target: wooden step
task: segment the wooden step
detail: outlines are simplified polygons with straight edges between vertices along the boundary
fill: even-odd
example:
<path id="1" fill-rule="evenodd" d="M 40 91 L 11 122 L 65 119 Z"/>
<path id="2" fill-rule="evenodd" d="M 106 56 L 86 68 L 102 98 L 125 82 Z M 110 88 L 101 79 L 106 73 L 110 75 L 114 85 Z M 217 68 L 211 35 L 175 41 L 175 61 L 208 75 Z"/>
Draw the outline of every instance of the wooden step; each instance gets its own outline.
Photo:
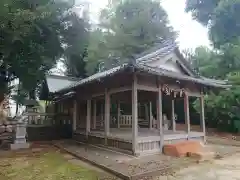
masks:
<path id="1" fill-rule="evenodd" d="M 131 151 L 118 148 L 114 147 L 107 146 L 98 144 L 99 145 L 94 145 L 92 146 L 103 148 L 107 150 L 109 150 L 121 153 L 128 155 L 129 155 L 133 156 L 133 152 Z"/>

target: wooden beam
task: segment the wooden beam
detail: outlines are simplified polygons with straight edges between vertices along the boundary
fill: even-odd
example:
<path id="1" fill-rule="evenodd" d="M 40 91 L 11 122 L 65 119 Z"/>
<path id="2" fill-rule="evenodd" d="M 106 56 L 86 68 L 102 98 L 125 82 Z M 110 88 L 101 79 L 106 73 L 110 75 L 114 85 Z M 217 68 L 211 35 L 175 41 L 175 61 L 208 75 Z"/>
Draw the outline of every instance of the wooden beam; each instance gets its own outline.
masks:
<path id="1" fill-rule="evenodd" d="M 96 129 L 96 118 L 97 108 L 97 104 L 95 99 L 93 102 L 93 129 Z"/>
<path id="2" fill-rule="evenodd" d="M 158 92 L 158 88 L 157 87 L 153 87 L 139 84 L 137 86 L 138 91 L 139 90 L 147 91 L 154 92 Z"/>
<path id="3" fill-rule="evenodd" d="M 110 89 L 109 92 L 110 96 L 112 94 L 128 91 L 131 91 L 132 88 L 127 86 L 126 87 L 122 87 Z"/>
<path id="4" fill-rule="evenodd" d="M 138 104 L 137 87 L 137 78 L 136 74 L 133 75 L 132 92 L 132 148 L 133 154 L 135 154 L 136 156 L 138 149 L 137 151 L 138 139 L 137 141 L 138 133 Z"/>
<path id="5" fill-rule="evenodd" d="M 126 86 L 126 87 L 113 88 L 108 90 L 108 92 L 110 95 L 113 94 L 127 91 L 131 91 L 131 87 L 130 86 Z M 98 97 L 105 96 L 105 92 L 99 92 L 101 93 L 92 94 L 91 97 L 94 98 Z"/>
<path id="6" fill-rule="evenodd" d="M 104 93 L 100 92 L 102 93 L 97 93 L 92 95 L 91 97 L 94 98 L 98 97 L 103 96 L 106 94 Z"/>
<path id="7" fill-rule="evenodd" d="M 109 135 L 109 131 L 110 127 L 109 128 L 110 124 L 109 122 L 110 120 L 110 96 L 108 91 L 106 88 L 105 93 L 105 108 L 104 123 L 105 129 L 104 127 L 105 133 L 105 138 L 106 140 Z"/>
<path id="8" fill-rule="evenodd" d="M 187 133 L 189 136 L 190 130 L 190 120 L 189 105 L 189 98 L 187 94 L 185 94 L 184 99 L 184 107 L 185 119 L 185 123 L 187 126 Z"/>
<path id="9" fill-rule="evenodd" d="M 204 103 L 204 98 L 203 94 L 200 98 L 200 121 L 201 125 L 204 135 L 204 144 L 206 141 L 206 131 L 205 122 L 205 118 Z"/>
<path id="10" fill-rule="evenodd" d="M 185 93 L 190 97 L 199 97 L 200 98 L 201 97 L 201 93 L 199 92 L 192 92 L 188 90 L 186 90 Z"/>
<path id="11" fill-rule="evenodd" d="M 162 112 L 162 93 L 161 86 L 159 83 L 157 96 L 158 102 L 157 100 L 158 104 L 157 103 L 158 110 L 157 108 L 158 120 L 157 118 L 159 126 L 160 144 L 160 151 L 162 152 L 163 147 L 164 143 L 164 138 L 163 127 L 162 123 L 163 125 Z"/>
<path id="12" fill-rule="evenodd" d="M 171 116 L 172 120 L 172 129 L 175 133 L 176 129 L 176 125 L 175 118 L 175 102 L 173 98 L 172 101 L 171 106 L 172 104 L 171 108 L 172 106 L 172 112 L 171 110 L 172 114 Z"/>
<path id="13" fill-rule="evenodd" d="M 72 122 L 73 128 L 73 132 L 76 131 L 77 121 L 77 100 L 74 100 L 73 103 L 73 124 Z"/>
<path id="14" fill-rule="evenodd" d="M 91 100 L 89 100 L 91 99 L 87 100 L 87 111 L 86 126 L 86 135 L 88 138 L 89 131 L 90 133 L 91 123 Z"/>

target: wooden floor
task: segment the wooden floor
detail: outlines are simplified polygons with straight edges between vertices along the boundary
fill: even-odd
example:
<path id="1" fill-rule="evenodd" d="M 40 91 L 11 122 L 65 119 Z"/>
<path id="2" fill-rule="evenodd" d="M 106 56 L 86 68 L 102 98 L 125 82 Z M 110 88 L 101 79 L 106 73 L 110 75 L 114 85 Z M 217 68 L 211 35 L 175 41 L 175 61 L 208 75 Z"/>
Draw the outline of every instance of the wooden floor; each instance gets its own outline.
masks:
<path id="1" fill-rule="evenodd" d="M 187 132 L 182 131 L 178 131 L 174 132 L 171 130 L 164 130 L 164 140 L 174 140 L 181 139 L 194 138 L 203 137 L 204 135 L 204 133 L 200 132 L 190 132 L 188 136 Z M 130 128 L 123 128 L 119 129 L 115 128 L 111 128 L 110 131 L 108 138 L 111 138 L 121 140 L 127 142 L 131 142 L 132 136 L 132 129 Z M 151 129 L 145 128 L 139 128 L 138 131 L 138 141 L 141 142 L 147 141 L 152 140 L 150 141 L 156 140 L 157 142 L 160 138 L 159 134 L 159 130 L 155 129 L 149 130 Z M 91 130 L 90 135 L 100 137 L 104 137 L 104 131 L 96 130 Z M 85 133 L 84 130 L 77 130 L 76 133 Z"/>

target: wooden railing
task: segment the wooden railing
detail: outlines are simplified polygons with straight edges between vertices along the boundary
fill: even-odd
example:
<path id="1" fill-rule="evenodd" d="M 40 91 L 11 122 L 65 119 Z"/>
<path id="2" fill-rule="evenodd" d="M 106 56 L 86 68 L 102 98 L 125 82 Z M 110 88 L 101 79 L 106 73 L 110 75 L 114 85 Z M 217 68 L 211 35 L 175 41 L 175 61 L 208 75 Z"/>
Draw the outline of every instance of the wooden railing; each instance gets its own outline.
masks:
<path id="1" fill-rule="evenodd" d="M 132 115 L 121 115 L 119 118 L 119 124 L 120 128 L 125 127 L 131 127 L 132 125 Z"/>
<path id="2" fill-rule="evenodd" d="M 61 114 L 41 113 L 26 113 L 22 115 L 25 119 L 26 124 L 27 122 L 27 137 L 28 141 L 44 141 L 62 139 L 71 138 L 72 136 L 72 119 L 70 115 L 65 114 Z"/>
<path id="3" fill-rule="evenodd" d="M 25 113 L 24 116 L 26 116 L 27 120 L 26 119 L 28 126 L 51 126 L 57 124 L 71 124 L 71 120 L 67 115 L 66 117 L 62 116 L 58 119 L 59 118 L 56 118 L 55 114 L 51 113 L 40 113 L 33 112 L 29 113 Z"/>
<path id="4" fill-rule="evenodd" d="M 125 127 L 131 127 L 132 125 L 132 115 L 121 115 L 119 118 L 119 126 L 120 128 Z M 148 128 L 149 124 L 149 121 L 145 119 L 138 119 L 138 125 L 141 125 L 146 127 L 147 126 Z M 153 117 L 151 117 L 152 124 L 152 128 L 157 128 L 157 123 L 158 123 L 156 119 Z M 163 124 L 167 123 L 164 121 L 163 121 L 164 122 Z M 170 121 L 169 119 L 168 121 Z"/>

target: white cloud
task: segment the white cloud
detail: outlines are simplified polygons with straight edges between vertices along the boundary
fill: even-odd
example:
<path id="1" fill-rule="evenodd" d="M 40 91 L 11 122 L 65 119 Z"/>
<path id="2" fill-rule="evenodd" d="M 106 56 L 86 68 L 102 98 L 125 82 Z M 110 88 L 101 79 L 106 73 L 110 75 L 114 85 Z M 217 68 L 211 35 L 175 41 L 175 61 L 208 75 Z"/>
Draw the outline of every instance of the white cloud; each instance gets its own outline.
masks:
<path id="1" fill-rule="evenodd" d="M 184 9 L 185 7 L 185 0 L 163 0 L 162 2 L 162 6 L 164 7 L 168 14 L 171 25 L 173 26 L 175 30 L 179 31 L 179 38 L 178 40 L 180 43 L 181 48 L 194 48 L 201 45 L 207 45 L 207 47 L 210 43 L 208 39 L 208 34 L 207 29 L 197 22 L 197 21 L 193 20 L 190 14 L 185 13 Z"/>

